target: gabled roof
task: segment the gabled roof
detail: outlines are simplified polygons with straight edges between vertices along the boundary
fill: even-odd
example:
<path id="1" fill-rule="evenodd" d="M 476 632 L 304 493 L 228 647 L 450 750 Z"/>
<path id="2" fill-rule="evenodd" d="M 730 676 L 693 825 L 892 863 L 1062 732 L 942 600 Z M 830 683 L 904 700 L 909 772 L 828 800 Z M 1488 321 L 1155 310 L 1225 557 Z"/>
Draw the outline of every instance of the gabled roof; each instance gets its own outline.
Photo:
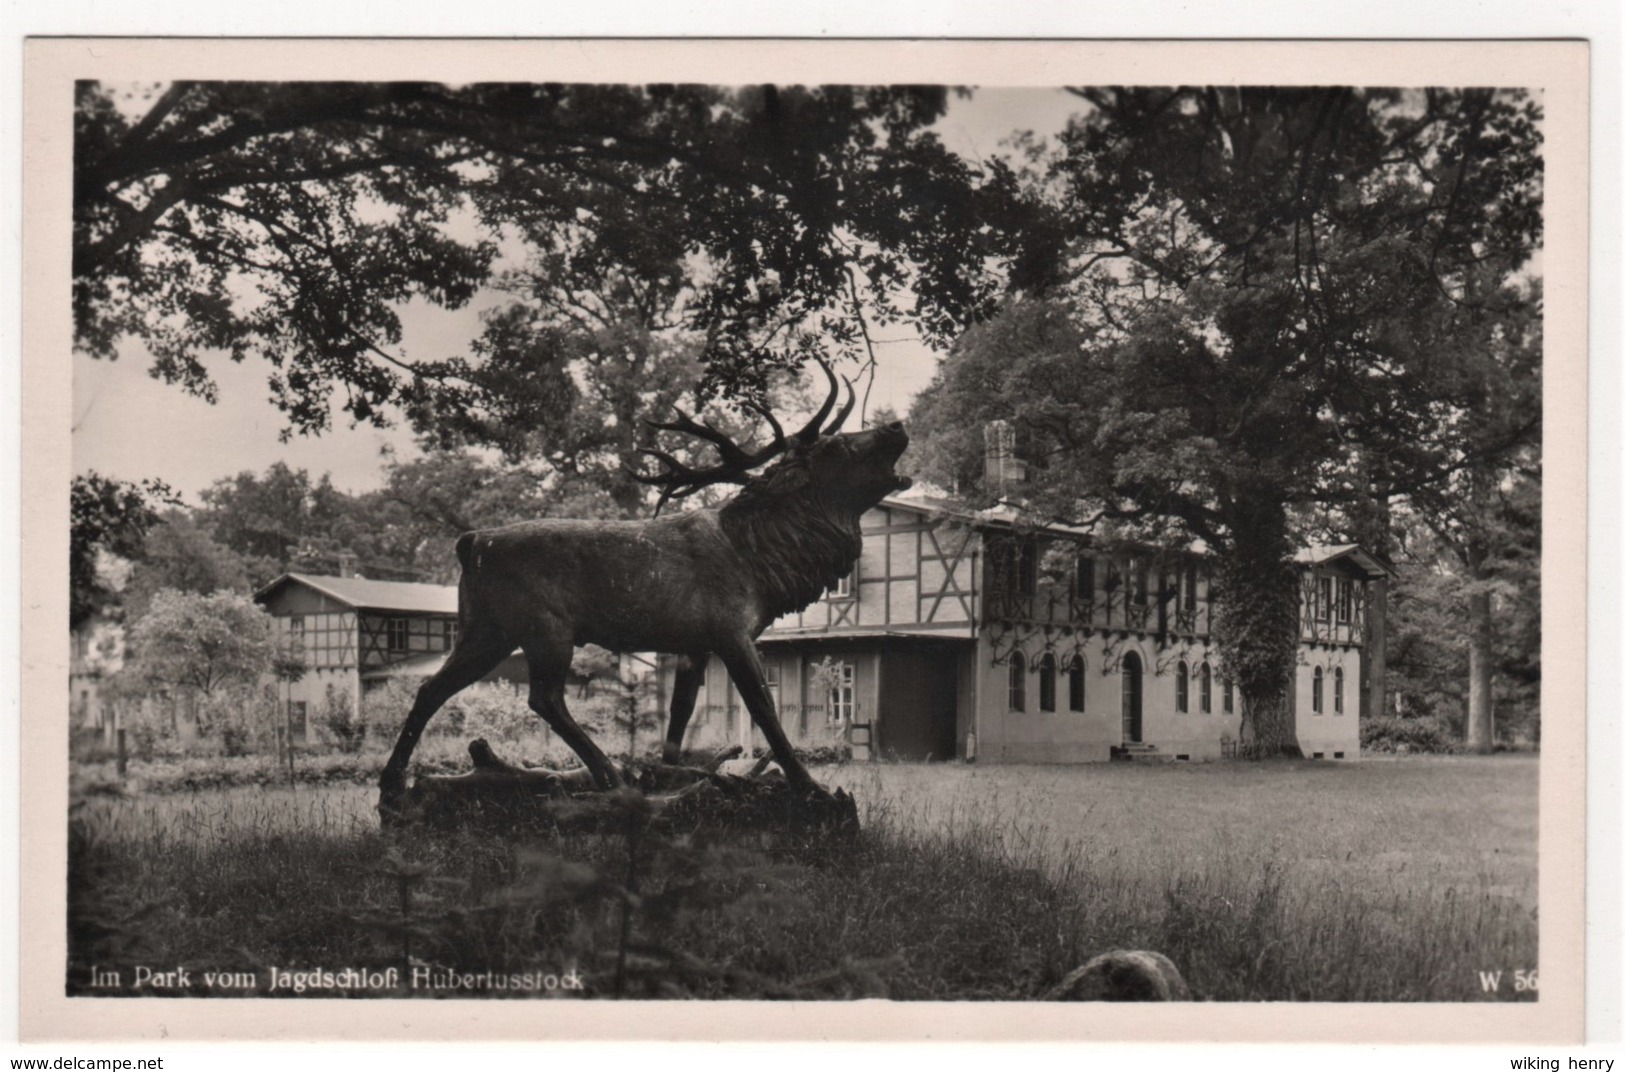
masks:
<path id="1" fill-rule="evenodd" d="M 1391 576 L 1394 568 L 1391 564 L 1356 544 L 1338 545 L 1312 545 L 1297 552 L 1294 557 L 1295 561 L 1309 565 L 1325 565 L 1340 561 L 1346 561 L 1369 577 Z"/>
<path id="2" fill-rule="evenodd" d="M 1020 522 L 1021 514 L 1006 503 L 981 511 L 972 511 L 939 489 L 917 483 L 913 489 L 883 499 L 880 506 L 951 516 L 968 523 L 1004 528 L 1012 527 Z M 1355 544 L 1311 545 L 1297 551 L 1293 559 L 1301 565 L 1324 565 L 1344 560 L 1368 577 L 1392 576 L 1395 567 L 1389 562 Z M 1049 532 L 1088 539 L 1089 534 L 1085 529 L 1048 520 L 1035 526 Z M 1209 553 L 1202 540 L 1193 540 L 1190 545 L 1179 549 L 1201 555 Z"/>
<path id="3" fill-rule="evenodd" d="M 255 594 L 255 601 L 263 603 L 275 591 L 288 584 L 300 584 L 355 609 L 411 613 L 456 615 L 458 608 L 458 591 L 457 587 L 406 582 L 287 573 L 266 585 Z"/>

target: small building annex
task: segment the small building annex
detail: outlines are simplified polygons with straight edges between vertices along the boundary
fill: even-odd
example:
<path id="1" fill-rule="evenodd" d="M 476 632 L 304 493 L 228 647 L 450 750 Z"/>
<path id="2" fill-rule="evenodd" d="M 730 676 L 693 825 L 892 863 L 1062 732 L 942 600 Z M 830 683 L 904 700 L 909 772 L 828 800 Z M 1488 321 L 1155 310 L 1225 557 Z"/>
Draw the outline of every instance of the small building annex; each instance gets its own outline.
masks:
<path id="1" fill-rule="evenodd" d="M 276 642 L 283 651 L 302 654 L 306 672 L 296 680 L 279 683 L 294 738 L 303 739 L 310 721 L 330 694 L 348 698 L 353 710 L 361 710 L 366 691 L 396 677 L 425 678 L 438 669 L 457 639 L 457 587 L 371 579 L 287 573 L 257 591 L 255 598 L 273 618 Z M 528 673 L 522 656 L 514 655 L 483 679 L 528 683 Z"/>
<path id="2" fill-rule="evenodd" d="M 1022 525 L 1008 512 L 972 514 L 945 500 L 914 492 L 886 500 L 863 517 L 863 552 L 853 573 L 803 612 L 776 621 L 758 641 L 785 729 L 800 748 L 846 742 L 856 758 L 941 759 L 957 757 L 996 762 L 1083 762 L 1134 758 L 1205 759 L 1223 756 L 1240 734 L 1240 701 L 1211 640 L 1210 569 L 1202 553 L 1151 548 L 1107 554 L 1067 527 Z M 1299 554 L 1301 633 L 1293 706 L 1298 744 L 1307 757 L 1346 759 L 1359 754 L 1359 716 L 1382 705 L 1382 669 L 1363 658 L 1366 645 L 1382 630 L 1388 567 L 1358 546 L 1308 548 Z M 689 735 L 689 745 L 762 744 L 724 670 L 713 659 Z"/>

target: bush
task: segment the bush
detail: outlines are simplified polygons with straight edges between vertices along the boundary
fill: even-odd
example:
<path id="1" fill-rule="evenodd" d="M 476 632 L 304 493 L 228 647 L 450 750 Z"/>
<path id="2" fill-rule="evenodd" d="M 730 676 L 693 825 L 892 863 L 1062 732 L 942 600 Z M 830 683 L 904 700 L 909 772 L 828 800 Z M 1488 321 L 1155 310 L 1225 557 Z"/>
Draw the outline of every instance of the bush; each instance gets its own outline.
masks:
<path id="1" fill-rule="evenodd" d="M 131 754 L 137 759 L 146 762 L 167 758 L 175 758 L 185 754 L 177 731 L 174 713 L 169 703 L 158 699 L 141 700 L 129 699 L 121 704 L 122 724 L 127 732 L 127 745 Z"/>
<path id="2" fill-rule="evenodd" d="M 391 678 L 380 685 L 364 688 L 361 699 L 360 720 L 366 724 L 378 727 L 398 729 L 414 702 L 417 689 L 421 682 L 415 679 Z M 449 719 L 450 711 L 443 711 L 440 716 L 431 721 L 425 732 L 426 736 L 435 736 L 448 732 L 444 723 Z M 385 736 L 391 736 L 393 731 L 386 729 Z"/>
<path id="3" fill-rule="evenodd" d="M 354 709 L 348 692 L 342 692 L 330 684 L 326 687 L 321 718 L 323 723 L 341 753 L 359 753 L 364 743 L 366 723 L 363 715 Z"/>
<path id="4" fill-rule="evenodd" d="M 484 738 L 489 741 L 518 742 L 532 739 L 542 734 L 544 725 L 538 715 L 529 707 L 527 694 L 510 686 L 486 681 L 467 688 L 454 697 L 431 723 L 444 719 L 449 723 L 445 731 L 472 738 Z"/>
<path id="5" fill-rule="evenodd" d="M 201 700 L 197 706 L 200 736 L 218 736 L 219 753 L 227 757 L 241 757 L 273 750 L 274 729 L 280 710 L 275 688 L 264 687 L 233 689 Z"/>
<path id="6" fill-rule="evenodd" d="M 850 744 L 842 742 L 821 746 L 795 749 L 795 754 L 806 766 L 821 766 L 846 764 L 852 760 L 852 750 Z"/>
<path id="7" fill-rule="evenodd" d="M 1361 725 L 1361 751 L 1372 753 L 1414 753 L 1447 754 L 1456 751 L 1456 740 L 1446 724 L 1440 719 L 1433 717 L 1404 718 L 1388 716 L 1366 718 Z"/>
<path id="8" fill-rule="evenodd" d="M 448 701 L 429 723 L 425 731 L 425 737 L 483 737 L 492 742 L 532 740 L 543 732 L 543 722 L 528 706 L 528 694 L 509 685 L 493 682 L 481 682 L 461 691 Z M 375 728 L 387 744 L 393 744 L 393 736 L 412 707 L 422 679 L 396 678 L 363 694 L 361 721 Z"/>
<path id="9" fill-rule="evenodd" d="M 109 761 L 116 755 L 116 747 L 108 743 L 107 736 L 100 727 L 76 726 L 70 730 L 69 754 L 73 762 L 91 764 Z"/>

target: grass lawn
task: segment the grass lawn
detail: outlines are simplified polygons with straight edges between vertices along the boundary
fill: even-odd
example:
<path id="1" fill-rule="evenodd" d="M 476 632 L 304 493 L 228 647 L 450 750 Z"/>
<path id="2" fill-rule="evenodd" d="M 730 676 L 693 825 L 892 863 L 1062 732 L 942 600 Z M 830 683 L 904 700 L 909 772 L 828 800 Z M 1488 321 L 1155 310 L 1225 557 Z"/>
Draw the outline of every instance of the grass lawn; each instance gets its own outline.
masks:
<path id="1" fill-rule="evenodd" d="M 263 996 L 267 968 L 433 965 L 465 972 L 579 971 L 591 995 L 726 997 L 1032 999 L 1092 954 L 1115 948 L 1156 948 L 1178 963 L 1198 1000 L 1484 1000 L 1477 971 L 1536 967 L 1536 758 L 1500 756 L 1375 759 L 1345 764 L 1302 763 L 1072 766 L 852 765 L 821 774 L 858 794 L 866 829 L 856 843 L 702 842 L 598 838 L 501 840 L 419 835 L 393 843 L 378 833 L 370 787 L 245 788 L 87 800 L 75 810 L 71 843 L 69 990 L 82 993 L 91 966 L 164 962 L 258 972 Z"/>
<path id="2" fill-rule="evenodd" d="M 830 783 L 845 786 L 879 818 L 921 833 L 944 833 L 980 825 L 1000 852 L 1019 860 L 1047 859 L 1157 896 L 1171 873 L 1272 862 L 1303 882 L 1336 884 L 1371 897 L 1432 891 L 1435 895 L 1488 893 L 1534 911 L 1536 898 L 1538 756 L 1525 755 L 1372 758 L 1353 763 L 1100 764 L 1056 766 L 854 765 L 836 770 Z"/>

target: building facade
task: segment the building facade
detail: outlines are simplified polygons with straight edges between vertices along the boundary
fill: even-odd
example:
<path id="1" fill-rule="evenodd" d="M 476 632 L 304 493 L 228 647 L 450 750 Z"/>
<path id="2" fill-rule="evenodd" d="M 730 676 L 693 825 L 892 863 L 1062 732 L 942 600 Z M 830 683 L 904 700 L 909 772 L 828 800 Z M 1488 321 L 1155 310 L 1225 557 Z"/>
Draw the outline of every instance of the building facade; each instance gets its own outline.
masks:
<path id="1" fill-rule="evenodd" d="M 863 552 L 852 574 L 806 610 L 777 621 L 758 641 L 786 731 L 800 747 L 849 744 L 854 758 L 940 759 L 971 758 L 991 762 L 1084 762 L 1139 758 L 1214 759 L 1229 753 L 1240 732 L 1240 695 L 1229 680 L 1211 638 L 1211 577 L 1203 554 L 1152 548 L 1106 554 L 1090 546 L 1083 534 L 1060 525 L 1034 529 L 998 512 L 972 515 L 924 494 L 890 498 L 863 517 Z M 1359 717 L 1381 693 L 1380 671 L 1363 658 L 1369 637 L 1380 632 L 1388 567 L 1356 546 L 1307 549 L 1299 555 L 1301 624 L 1293 713 L 1298 744 L 1307 757 L 1348 760 L 1359 753 Z M 688 745 L 762 744 L 723 667 L 713 659 L 690 731 Z"/>
<path id="2" fill-rule="evenodd" d="M 325 703 L 349 703 L 351 711 L 361 711 L 366 692 L 398 677 L 421 679 L 437 671 L 456 641 L 458 596 L 456 587 L 369 579 L 288 573 L 262 588 L 254 597 L 272 617 L 278 649 L 303 661 L 304 672 L 295 679 L 277 683 L 295 741 L 307 739 L 310 725 Z M 529 677 L 523 658 L 515 654 L 484 679 L 526 683 Z"/>
<path id="3" fill-rule="evenodd" d="M 91 615 L 70 631 L 69 685 L 71 730 L 74 734 L 95 736 L 108 745 L 114 744 L 117 721 L 114 706 L 104 694 L 103 687 L 108 677 L 122 668 L 124 656 L 124 635 L 122 626 L 98 613 Z"/>

